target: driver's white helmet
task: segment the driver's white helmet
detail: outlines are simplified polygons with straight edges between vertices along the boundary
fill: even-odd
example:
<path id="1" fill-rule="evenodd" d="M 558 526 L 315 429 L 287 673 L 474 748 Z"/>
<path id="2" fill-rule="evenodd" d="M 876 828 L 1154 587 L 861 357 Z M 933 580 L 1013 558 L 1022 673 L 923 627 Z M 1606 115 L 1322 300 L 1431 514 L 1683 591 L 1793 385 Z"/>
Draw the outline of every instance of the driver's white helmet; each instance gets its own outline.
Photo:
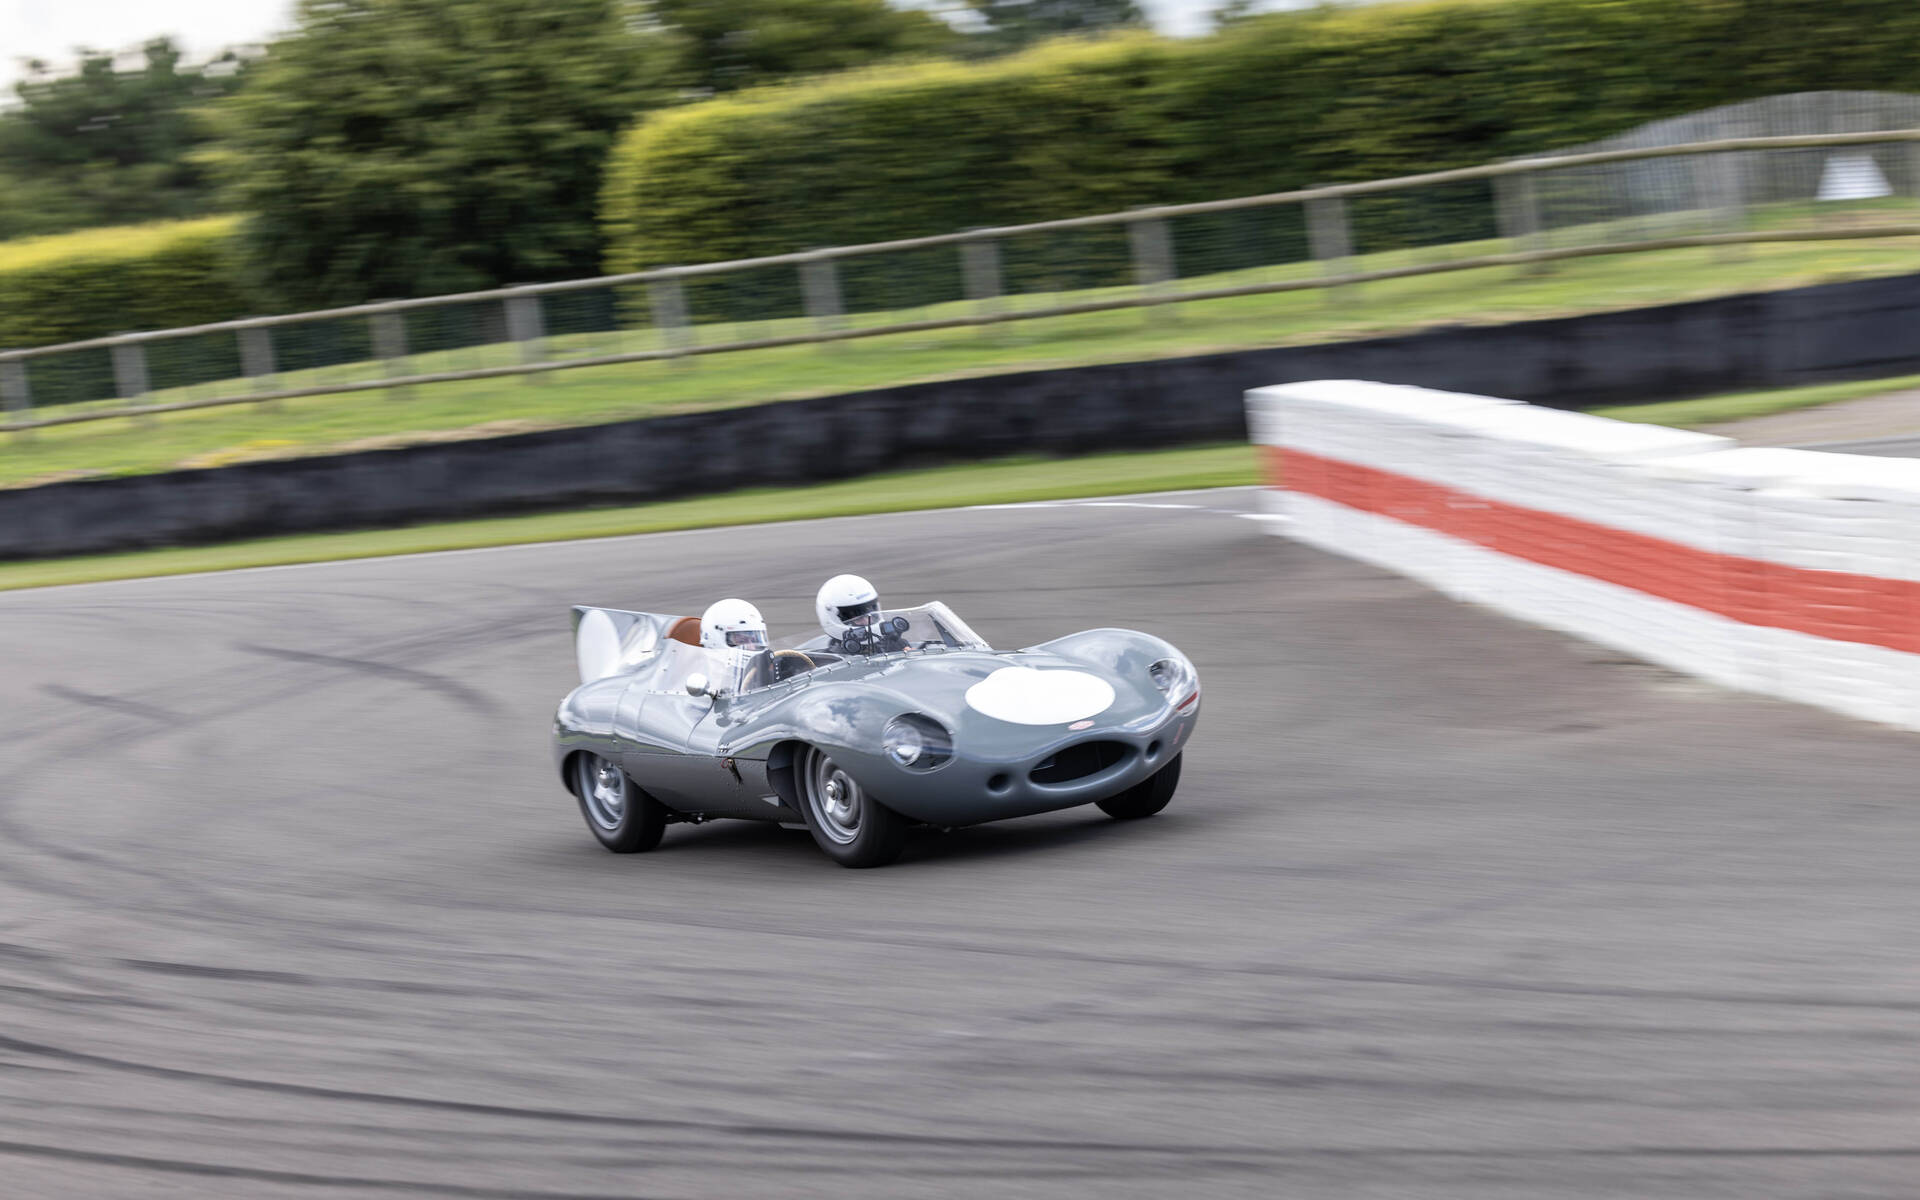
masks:
<path id="1" fill-rule="evenodd" d="M 728 598 L 711 605 L 702 616 L 700 624 L 702 645 L 708 649 L 723 651 L 743 648 L 753 650 L 764 649 L 767 645 L 767 626 L 758 609 L 744 599 Z"/>
<path id="2" fill-rule="evenodd" d="M 833 639 L 844 639 L 851 628 L 871 626 L 878 618 L 880 608 L 877 592 L 866 579 L 853 574 L 841 574 L 827 581 L 818 592 L 816 599 L 816 612 L 822 628 Z"/>

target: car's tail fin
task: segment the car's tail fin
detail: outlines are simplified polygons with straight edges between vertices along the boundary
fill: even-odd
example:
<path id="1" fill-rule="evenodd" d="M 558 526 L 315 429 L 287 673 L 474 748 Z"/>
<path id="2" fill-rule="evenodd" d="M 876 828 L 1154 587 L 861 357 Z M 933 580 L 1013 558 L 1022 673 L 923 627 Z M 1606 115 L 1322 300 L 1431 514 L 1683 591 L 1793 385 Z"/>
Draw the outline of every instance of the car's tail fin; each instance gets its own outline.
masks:
<path id="1" fill-rule="evenodd" d="M 572 611 L 577 663 L 582 683 L 608 677 L 630 669 L 656 652 L 667 630 L 679 617 L 588 606 L 574 606 Z"/>

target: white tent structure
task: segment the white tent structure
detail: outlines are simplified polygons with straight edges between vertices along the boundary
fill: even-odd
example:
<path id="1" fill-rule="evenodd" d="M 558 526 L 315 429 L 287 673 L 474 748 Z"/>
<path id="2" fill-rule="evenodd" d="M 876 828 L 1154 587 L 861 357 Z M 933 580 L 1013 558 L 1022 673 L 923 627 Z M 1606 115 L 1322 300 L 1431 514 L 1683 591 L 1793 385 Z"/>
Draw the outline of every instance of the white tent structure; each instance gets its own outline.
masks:
<path id="1" fill-rule="evenodd" d="M 1872 157 L 1865 154 L 1834 154 L 1827 159 L 1815 198 L 1821 202 L 1851 201 L 1882 198 L 1893 194 L 1893 189 Z"/>
<path id="2" fill-rule="evenodd" d="M 1844 149 L 1781 150 L 1685 156 L 1553 171 L 1539 176 L 1526 200 L 1531 211 L 1517 215 L 1511 195 L 1502 204 L 1503 232 L 1540 234 L 1553 243 L 1623 240 L 1740 227 L 1751 208 L 1868 200 L 1893 196 L 1920 197 L 1920 142 Z M 1562 154 L 1658 147 L 1733 138 L 1853 133 L 1920 128 L 1920 94 L 1828 91 L 1772 96 L 1651 123 L 1611 138 L 1565 149 Z"/>

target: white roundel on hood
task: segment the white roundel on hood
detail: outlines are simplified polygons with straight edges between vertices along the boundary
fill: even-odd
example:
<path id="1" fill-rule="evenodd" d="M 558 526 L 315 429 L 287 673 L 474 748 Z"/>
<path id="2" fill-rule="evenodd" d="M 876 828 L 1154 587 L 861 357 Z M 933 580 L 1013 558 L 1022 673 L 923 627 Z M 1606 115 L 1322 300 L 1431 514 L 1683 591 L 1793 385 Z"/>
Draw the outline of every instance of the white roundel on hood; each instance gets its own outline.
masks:
<path id="1" fill-rule="evenodd" d="M 1116 693 L 1105 680 L 1078 670 L 1037 670 L 1025 667 L 1002 667 L 968 689 L 964 696 L 969 706 L 984 715 L 1011 723 L 1026 725 L 1066 724 L 1097 715 L 1113 705 Z"/>

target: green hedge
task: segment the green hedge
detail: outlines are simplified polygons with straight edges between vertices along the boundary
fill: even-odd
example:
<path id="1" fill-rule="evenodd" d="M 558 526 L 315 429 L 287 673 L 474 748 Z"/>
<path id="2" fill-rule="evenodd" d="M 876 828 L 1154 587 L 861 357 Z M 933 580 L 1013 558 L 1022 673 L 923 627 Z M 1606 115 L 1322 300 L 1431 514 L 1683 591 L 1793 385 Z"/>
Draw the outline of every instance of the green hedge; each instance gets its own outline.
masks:
<path id="1" fill-rule="evenodd" d="M 899 66 L 744 94 L 654 114 L 629 131 L 612 156 L 601 206 L 611 271 L 771 253 L 1473 165 L 1598 139 L 1653 120 L 1765 95 L 1804 90 L 1920 88 L 1920 6 L 1909 0 L 1444 0 L 1432 3 L 1326 8 L 1263 17 L 1209 38 L 1177 41 L 1140 34 L 1097 43 L 1062 43 L 991 64 Z M 1350 214 L 1361 249 L 1371 251 L 1493 234 L 1489 186 L 1476 184 L 1356 201 Z M 1305 254 L 1299 214 L 1294 210 L 1181 220 L 1174 231 L 1183 274 Z M 1004 248 L 1012 288 L 1123 282 L 1125 246 L 1118 234 L 1091 234 Z M 954 255 L 948 250 L 922 260 L 847 266 L 850 307 L 884 307 L 908 291 L 912 302 L 958 294 Z M 756 280 L 702 285 L 693 304 L 710 318 L 789 311 L 798 303 L 787 271 Z"/>
<path id="2" fill-rule="evenodd" d="M 222 320 L 245 315 L 246 309 L 229 257 L 238 218 L 215 218 L 104 228 L 0 244 L 0 349 L 84 339 L 102 335 Z"/>
<path id="3" fill-rule="evenodd" d="M 241 217 L 98 228 L 50 237 L 0 242 L 0 349 L 42 346 L 127 332 L 166 329 L 230 320 L 276 309 L 247 290 L 239 257 L 245 250 L 237 237 Z M 165 390 L 232 378 L 241 373 L 238 336 L 229 331 L 146 343 L 147 370 L 152 389 Z M 276 369 L 293 372 L 362 361 L 373 355 L 370 321 L 358 316 L 277 328 L 272 335 Z M 68 352 L 29 360 L 29 382 L 36 407 L 112 398 L 116 392 L 109 350 Z M 405 315 L 407 345 L 418 354 L 496 341 L 504 334 L 499 306 L 468 306 L 445 310 L 425 310 Z M 548 299 L 548 318 L 570 332 L 614 328 L 613 299 L 600 291 Z"/>
<path id="4" fill-rule="evenodd" d="M 120 333 L 220 321 L 248 315 L 249 307 L 232 260 L 238 218 L 214 218 L 106 228 L 0 244 L 0 348 L 30 347 Z M 31 360 L 28 377 L 36 406 L 105 398 L 114 395 L 110 357 L 105 350 Z M 238 348 L 230 336 L 156 344 L 149 351 L 149 375 L 155 387 L 169 387 L 232 375 L 237 367 Z"/>

